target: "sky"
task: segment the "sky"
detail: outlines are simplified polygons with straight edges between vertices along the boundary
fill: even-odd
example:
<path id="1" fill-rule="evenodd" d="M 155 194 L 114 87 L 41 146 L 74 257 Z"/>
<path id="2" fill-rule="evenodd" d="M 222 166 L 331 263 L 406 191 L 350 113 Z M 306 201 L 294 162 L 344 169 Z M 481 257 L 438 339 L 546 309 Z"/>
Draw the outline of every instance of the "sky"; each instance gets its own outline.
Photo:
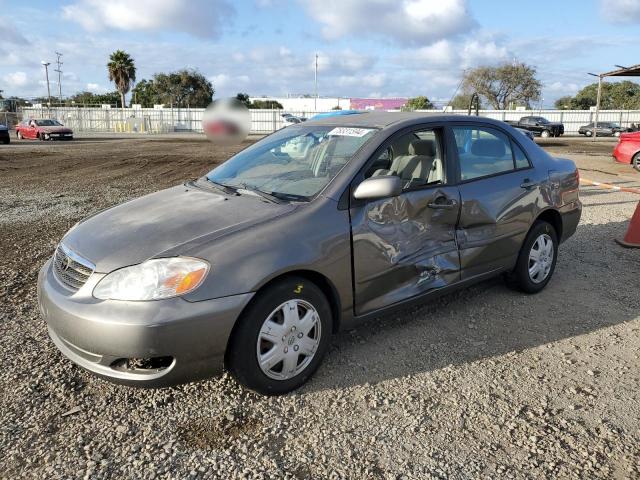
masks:
<path id="1" fill-rule="evenodd" d="M 53 72 L 56 51 L 63 53 L 62 94 L 69 95 L 85 90 L 100 93 L 114 90 L 105 70 L 109 54 L 118 48 L 127 51 L 135 60 L 138 81 L 156 73 L 188 68 L 197 69 L 213 83 L 218 98 L 246 92 L 253 96 L 314 93 L 314 60 L 318 53 L 318 92 L 320 96 L 363 97 L 408 97 L 424 95 L 437 102 L 446 102 L 455 92 L 465 69 L 517 60 L 535 66 L 543 86 L 542 106 L 551 106 L 557 97 L 573 94 L 594 80 L 587 72 L 598 73 L 640 63 L 640 0 L 355 0 L 31 0 L 27 2 L 0 0 L 0 88 L 5 96 L 37 97 L 47 95 L 42 60 L 52 62 L 50 73 L 52 94 L 58 92 L 57 73 Z"/>

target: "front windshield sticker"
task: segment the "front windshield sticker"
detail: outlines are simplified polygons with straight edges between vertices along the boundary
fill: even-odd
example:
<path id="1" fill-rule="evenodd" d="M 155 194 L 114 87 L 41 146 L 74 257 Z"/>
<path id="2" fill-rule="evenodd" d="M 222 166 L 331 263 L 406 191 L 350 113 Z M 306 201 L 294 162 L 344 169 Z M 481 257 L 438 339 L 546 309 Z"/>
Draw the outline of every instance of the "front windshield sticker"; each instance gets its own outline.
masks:
<path id="1" fill-rule="evenodd" d="M 372 129 L 361 128 L 345 127 L 337 127 L 328 132 L 328 136 L 343 136 L 358 137 L 362 137 L 372 131 Z"/>

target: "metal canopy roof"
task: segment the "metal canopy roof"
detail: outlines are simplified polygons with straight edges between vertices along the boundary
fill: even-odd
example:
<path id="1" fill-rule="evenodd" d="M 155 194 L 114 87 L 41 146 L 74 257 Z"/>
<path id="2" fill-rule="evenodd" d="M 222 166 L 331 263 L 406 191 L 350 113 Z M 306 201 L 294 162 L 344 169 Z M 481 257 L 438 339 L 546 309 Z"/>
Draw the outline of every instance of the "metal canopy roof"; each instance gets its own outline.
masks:
<path id="1" fill-rule="evenodd" d="M 600 74 L 601 77 L 636 76 L 640 76 L 640 63 L 639 65 L 635 65 L 631 67 L 625 67 L 606 73 Z"/>

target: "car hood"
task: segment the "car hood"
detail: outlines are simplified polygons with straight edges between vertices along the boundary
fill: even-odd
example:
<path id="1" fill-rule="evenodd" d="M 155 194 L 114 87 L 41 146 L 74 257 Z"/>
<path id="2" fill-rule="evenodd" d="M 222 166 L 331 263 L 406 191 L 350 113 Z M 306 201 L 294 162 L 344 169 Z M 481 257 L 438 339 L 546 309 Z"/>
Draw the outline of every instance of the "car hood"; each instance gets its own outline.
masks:
<path id="1" fill-rule="evenodd" d="M 48 133 L 72 133 L 72 130 L 66 127 L 59 126 L 57 127 L 43 126 L 39 126 L 38 129 L 43 132 Z"/>
<path id="2" fill-rule="evenodd" d="M 214 190 L 198 188 L 189 183 L 154 193 L 103 211 L 83 221 L 69 231 L 62 241 L 65 245 L 96 265 L 96 272 L 107 273 L 122 267 L 140 263 L 150 258 L 180 255 L 195 244 L 209 243 L 223 235 L 266 221 L 295 209 L 294 204 L 274 204 L 249 194 L 238 196 L 221 195 Z"/>

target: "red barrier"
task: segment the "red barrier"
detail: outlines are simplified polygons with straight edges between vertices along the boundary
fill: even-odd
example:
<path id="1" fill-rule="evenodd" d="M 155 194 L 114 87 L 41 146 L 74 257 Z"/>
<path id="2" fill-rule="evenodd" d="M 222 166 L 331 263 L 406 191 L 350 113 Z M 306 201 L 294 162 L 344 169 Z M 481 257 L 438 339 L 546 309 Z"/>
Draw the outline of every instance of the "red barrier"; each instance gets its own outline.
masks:
<path id="1" fill-rule="evenodd" d="M 629 193 L 640 194 L 640 189 L 627 187 L 623 187 L 615 186 L 610 184 L 592 181 L 587 179 L 580 178 L 580 183 L 587 185 L 608 189 L 616 191 L 625 192 Z"/>
<path id="2" fill-rule="evenodd" d="M 615 239 L 617 243 L 625 247 L 630 248 L 640 248 L 640 202 L 639 202 L 632 217 L 626 234 L 623 240 Z"/>

